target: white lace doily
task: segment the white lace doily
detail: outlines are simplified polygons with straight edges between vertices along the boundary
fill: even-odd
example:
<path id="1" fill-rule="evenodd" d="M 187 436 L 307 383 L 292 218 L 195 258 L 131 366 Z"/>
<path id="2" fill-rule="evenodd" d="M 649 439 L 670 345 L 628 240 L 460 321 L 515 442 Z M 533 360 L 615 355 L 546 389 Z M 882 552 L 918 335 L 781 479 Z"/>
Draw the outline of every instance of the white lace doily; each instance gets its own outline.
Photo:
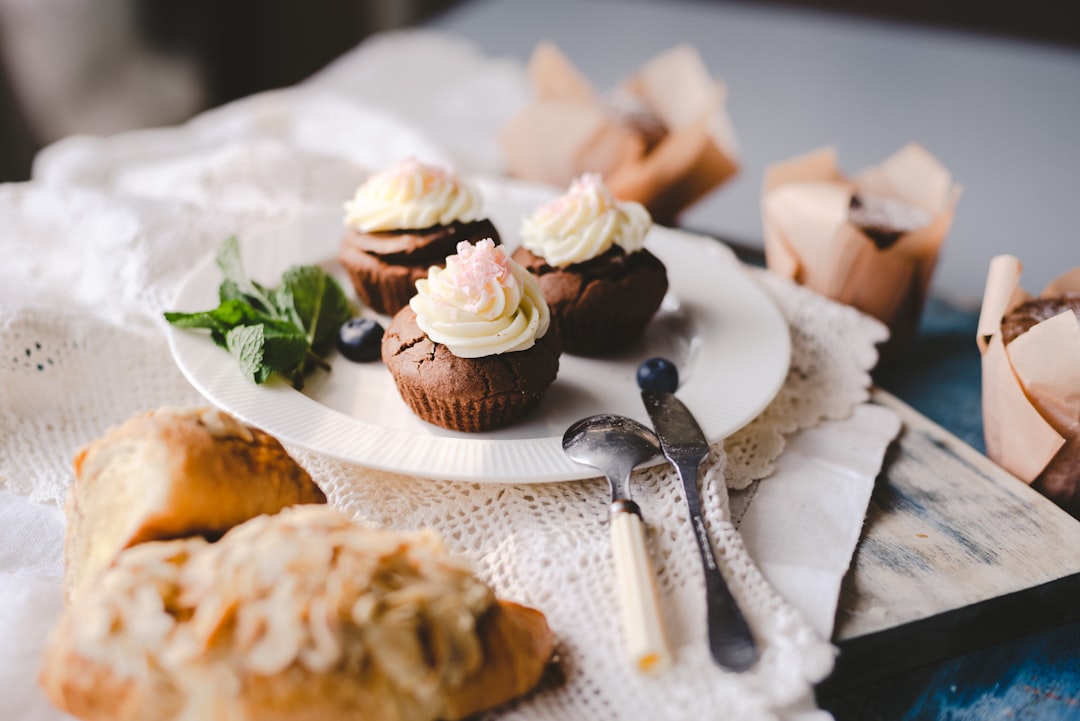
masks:
<path id="1" fill-rule="evenodd" d="M 679 664 L 660 680 L 642 680 L 633 674 L 622 655 L 606 521 L 607 485 L 602 481 L 526 486 L 475 485 L 395 477 L 337 463 L 293 449 L 332 499 L 364 522 L 396 528 L 437 527 L 457 550 L 473 559 L 501 595 L 544 609 L 559 639 L 566 683 L 500 714 L 499 718 L 627 718 L 646 708 L 654 718 L 681 718 L 694 709 L 704 718 L 772 718 L 781 709 L 800 700 L 832 666 L 832 648 L 766 583 L 751 561 L 730 521 L 723 450 L 716 449 L 702 481 L 704 510 L 723 567 L 764 648 L 761 662 L 749 675 L 726 674 L 710 664 L 703 634 L 703 582 L 680 486 L 669 469 L 662 466 L 640 472 L 633 485 L 649 525 L 665 621 Z M 123 289 L 104 281 L 96 293 L 70 282 L 63 267 L 38 270 L 39 287 L 53 286 L 48 305 L 9 304 L 3 307 L 0 338 L 8 356 L 1 371 L 0 430 L 6 442 L 0 450 L 0 484 L 40 502 L 59 502 L 71 477 L 70 461 L 76 448 L 136 412 L 159 405 L 196 403 L 199 399 L 173 365 L 155 313 L 176 289 L 189 251 L 197 247 L 208 253 L 219 224 L 199 229 L 195 211 L 86 196 L 86 204 L 101 203 L 101 216 L 112 206 L 127 207 L 123 223 L 45 224 L 36 236 L 5 237 L 4 250 L 25 258 L 43 243 L 61 254 L 64 244 L 95 245 L 122 226 L 133 238 L 122 252 L 85 255 L 80 270 L 100 279 L 131 278 Z M 799 328 L 793 334 L 793 366 L 783 390 L 759 419 L 731 439 L 727 475 L 738 484 L 766 474 L 782 447 L 784 435 L 826 417 L 843 415 L 864 398 L 880 329 L 864 317 L 761 271 L 754 274 Z M 22 203 L 68 205 L 72 190 L 32 189 L 0 195 L 3 216 L 20 215 Z M 186 232 L 167 232 L 178 223 Z"/>
<path id="2" fill-rule="evenodd" d="M 622 654 L 606 520 L 608 487 L 601 481 L 523 486 L 477 485 L 398 477 L 345 465 L 291 448 L 335 503 L 365 523 L 402 529 L 434 527 L 490 581 L 500 595 L 541 608 L 557 634 L 565 682 L 491 716 L 518 719 L 733 718 L 745 720 L 783 718 L 812 704 L 812 685 L 831 671 L 834 649 L 760 574 L 734 527 L 753 498 L 752 482 L 769 474 L 789 435 L 827 419 L 845 417 L 865 399 L 883 327 L 871 319 L 762 271 L 751 271 L 792 323 L 793 365 L 783 389 L 761 416 L 714 451 L 702 480 L 703 511 L 723 570 L 763 647 L 761 662 L 748 674 L 728 674 L 710 663 L 704 637 L 704 582 L 680 486 L 664 465 L 638 473 L 633 488 L 644 511 L 660 590 L 662 612 L 678 663 L 657 680 L 634 675 Z M 101 141 L 82 139 L 51 150 L 44 178 L 26 185 L 0 187 L 0 291 L 0 486 L 42 503 L 58 503 L 71 479 L 71 457 L 77 448 L 139 410 L 200 401 L 171 361 L 159 318 L 173 299 L 188 269 L 237 228 L 277 221 L 314 204 L 339 204 L 350 176 L 363 170 L 354 159 L 311 148 L 311 127 L 329 133 L 325 97 L 305 91 L 231 106 L 180 130 Z M 384 123 L 387 113 L 353 105 L 346 117 L 352 122 Z M 420 146 L 424 133 L 404 128 L 383 145 Z M 397 50 L 384 44 L 360 54 L 365 63 Z M 745 489 L 733 514 L 726 486 Z M 441 39 L 436 44 L 445 64 L 454 60 Z M 858 531 L 862 517 L 841 520 Z M 775 522 L 786 523 L 788 510 L 779 508 Z M 254 141 L 246 133 L 254 127 L 263 131 Z M 847 561 L 853 549 L 834 549 Z M 419 53 L 416 37 L 406 49 Z"/>

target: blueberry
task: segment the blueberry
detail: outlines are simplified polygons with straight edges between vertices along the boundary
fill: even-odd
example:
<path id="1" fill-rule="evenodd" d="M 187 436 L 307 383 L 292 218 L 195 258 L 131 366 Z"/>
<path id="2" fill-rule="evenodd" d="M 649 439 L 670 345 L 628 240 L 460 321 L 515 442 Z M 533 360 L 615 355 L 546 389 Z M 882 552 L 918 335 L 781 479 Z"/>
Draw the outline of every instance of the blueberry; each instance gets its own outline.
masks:
<path id="1" fill-rule="evenodd" d="M 346 321 L 339 330 L 337 345 L 339 352 L 347 359 L 356 362 L 366 362 L 379 359 L 381 355 L 381 343 L 384 333 L 384 328 L 375 320 L 357 317 Z"/>
<path id="2" fill-rule="evenodd" d="M 640 389 L 647 391 L 674 393 L 678 386 L 678 371 L 674 363 L 662 357 L 654 357 L 643 362 L 637 369 L 637 382 Z"/>

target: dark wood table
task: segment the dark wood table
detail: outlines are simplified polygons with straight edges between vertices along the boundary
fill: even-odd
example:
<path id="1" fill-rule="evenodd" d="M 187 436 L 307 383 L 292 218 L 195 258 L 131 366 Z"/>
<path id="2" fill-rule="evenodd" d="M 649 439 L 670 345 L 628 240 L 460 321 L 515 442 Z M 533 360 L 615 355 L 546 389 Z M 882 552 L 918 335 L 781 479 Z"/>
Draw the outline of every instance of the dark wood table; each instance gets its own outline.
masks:
<path id="1" fill-rule="evenodd" d="M 960 721 L 983 719 L 1080 719 L 1080 572 L 1080 522 L 1051 510 L 1025 508 L 1031 500 L 1024 486 L 1015 498 L 1017 529 L 1004 522 L 987 528 L 999 537 L 982 542 L 969 526 L 964 552 L 976 555 L 995 548 L 1022 554 L 1018 546 L 1032 543 L 1031 557 L 1015 573 L 1043 574 L 1049 581 L 1029 586 L 1018 580 L 1019 590 L 1002 594 L 968 588 L 974 602 L 861 637 L 845 639 L 845 599 L 842 595 L 836 633 L 841 652 L 835 673 L 818 688 L 818 702 L 840 721 L 902 719 L 950 719 Z M 978 313 L 931 301 L 914 344 L 892 367 L 877 370 L 876 382 L 902 400 L 907 410 L 904 434 L 878 480 L 868 513 L 867 528 L 845 583 L 844 594 L 853 596 L 861 565 L 876 564 L 874 544 L 875 524 L 896 521 L 906 515 L 933 528 L 934 510 L 911 508 L 918 500 L 920 480 L 905 478 L 924 457 L 935 456 L 935 463 L 968 465 L 987 478 L 978 478 L 959 468 L 944 472 L 958 482 L 967 477 L 976 498 L 957 492 L 952 500 L 926 499 L 927 505 L 936 504 L 938 520 L 958 528 L 966 509 L 958 504 L 982 508 L 988 499 L 999 509 L 1011 500 L 996 498 L 992 479 L 1021 486 L 982 457 L 980 359 L 974 341 Z M 976 568 L 990 561 L 968 558 L 965 562 Z M 1020 540 L 1010 544 L 1010 533 Z"/>

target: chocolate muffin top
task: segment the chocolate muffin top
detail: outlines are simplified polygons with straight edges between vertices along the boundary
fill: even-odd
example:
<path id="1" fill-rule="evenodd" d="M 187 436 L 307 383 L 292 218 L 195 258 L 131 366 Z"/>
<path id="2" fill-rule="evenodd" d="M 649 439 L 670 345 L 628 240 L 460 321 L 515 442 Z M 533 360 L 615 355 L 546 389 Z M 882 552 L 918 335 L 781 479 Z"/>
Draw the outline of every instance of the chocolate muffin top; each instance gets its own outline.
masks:
<path id="1" fill-rule="evenodd" d="M 441 265 L 447 256 L 454 253 L 458 243 L 462 241 L 474 242 L 489 237 L 498 245 L 501 241 L 497 229 L 488 218 L 469 222 L 457 221 L 449 224 L 420 229 L 362 232 L 352 229 L 347 230 L 343 243 L 346 247 L 366 253 L 385 263 L 391 264 L 420 266 Z"/>
<path id="2" fill-rule="evenodd" d="M 1005 315 L 1002 320 L 1001 327 L 1003 342 L 1007 345 L 1039 323 L 1055 316 L 1067 310 L 1071 310 L 1080 323 L 1080 292 L 1067 292 L 1059 295 L 1034 299 L 1021 304 Z"/>
<path id="3" fill-rule="evenodd" d="M 903 234 L 917 230 L 929 224 L 932 218 L 929 213 L 914 205 L 899 199 L 870 195 L 856 195 L 851 198 L 848 217 L 851 223 L 858 227 L 880 250 L 885 250 L 895 244 Z"/>
<path id="4" fill-rule="evenodd" d="M 512 257 L 533 274 L 540 277 L 550 274 L 570 272 L 588 282 L 594 280 L 602 280 L 616 282 L 628 275 L 635 273 L 642 267 L 653 266 L 659 261 L 654 255 L 646 250 L 628 253 L 618 246 L 613 246 L 602 254 L 585 262 L 572 264 L 566 268 L 555 268 L 543 258 L 524 248 L 519 248 Z"/>
<path id="5" fill-rule="evenodd" d="M 551 310 L 553 322 L 559 327 L 566 352 L 590 356 L 604 355 L 624 349 L 638 338 L 659 307 L 668 288 L 666 268 L 658 258 L 647 250 L 627 253 L 615 245 L 597 258 L 563 268 L 555 268 L 526 248 L 518 248 L 512 257 L 536 277 Z"/>

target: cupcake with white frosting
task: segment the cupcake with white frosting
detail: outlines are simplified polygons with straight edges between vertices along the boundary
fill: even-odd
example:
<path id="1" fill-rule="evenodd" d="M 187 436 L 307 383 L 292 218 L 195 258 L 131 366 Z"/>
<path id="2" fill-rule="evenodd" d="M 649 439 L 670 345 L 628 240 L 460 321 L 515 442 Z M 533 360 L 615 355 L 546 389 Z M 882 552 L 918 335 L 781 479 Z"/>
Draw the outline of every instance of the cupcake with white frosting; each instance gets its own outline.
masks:
<path id="1" fill-rule="evenodd" d="M 490 238 L 499 243 L 499 235 L 493 223 L 483 215 L 482 199 L 477 189 L 448 169 L 409 158 L 388 169 L 373 175 L 357 189 L 354 198 L 344 204 L 346 232 L 340 247 L 339 260 L 347 272 L 359 298 L 376 312 L 391 315 L 406 305 L 415 292 L 415 282 L 426 275 L 429 266 L 441 263 L 462 242 Z"/>
<path id="2" fill-rule="evenodd" d="M 444 266 L 431 266 L 426 277 L 416 282 L 417 294 L 393 318 L 382 340 L 382 359 L 392 374 L 402 399 L 420 419 L 451 430 L 477 432 L 505 426 L 535 407 L 557 375 L 560 349 L 556 333 L 551 329 L 549 308 L 535 279 L 489 238 L 474 244 L 459 242 L 456 255 L 446 257 Z"/>
<path id="3" fill-rule="evenodd" d="M 521 246 L 512 257 L 536 277 L 547 302 L 565 350 L 569 353 L 592 356 L 608 355 L 625 349 L 637 341 L 658 309 L 668 288 L 666 269 L 660 260 L 644 247 L 645 238 L 653 222 L 648 212 L 640 203 L 617 201 L 598 174 L 585 174 L 572 183 L 567 193 L 541 206 L 522 221 Z"/>

